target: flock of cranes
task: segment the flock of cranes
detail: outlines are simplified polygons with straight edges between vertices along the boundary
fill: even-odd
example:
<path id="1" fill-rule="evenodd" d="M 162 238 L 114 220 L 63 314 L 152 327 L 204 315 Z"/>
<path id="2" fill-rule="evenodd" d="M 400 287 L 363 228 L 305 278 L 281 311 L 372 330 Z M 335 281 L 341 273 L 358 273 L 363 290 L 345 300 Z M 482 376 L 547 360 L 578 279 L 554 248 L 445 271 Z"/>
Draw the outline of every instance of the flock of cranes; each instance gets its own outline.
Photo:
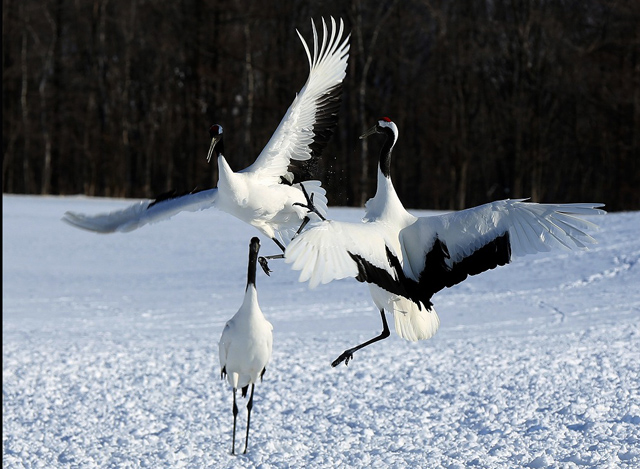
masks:
<path id="1" fill-rule="evenodd" d="M 233 390 L 233 428 L 232 451 L 234 455 L 237 413 L 236 394 L 239 388 L 244 398 L 248 393 L 245 453 L 248 447 L 249 428 L 255 383 L 264 375 L 272 350 L 272 326 L 260 311 L 256 287 L 256 270 L 259 262 L 268 276 L 267 259 L 279 257 L 300 273 L 299 281 L 309 283 L 310 288 L 349 276 L 368 284 L 373 302 L 380 312 L 383 330 L 380 335 L 344 351 L 332 364 L 349 363 L 355 352 L 390 335 L 385 312 L 392 313 L 397 334 L 410 341 L 428 339 L 436 333 L 440 322 L 431 300 L 435 293 L 482 272 L 509 263 L 516 257 L 549 250 L 555 247 L 582 249 L 596 241 L 587 233 L 596 227 L 582 216 L 605 214 L 601 204 L 587 203 L 563 204 L 540 204 L 517 200 L 503 200 L 440 216 L 415 217 L 406 210 L 395 191 L 391 177 L 391 156 L 399 135 L 397 126 L 388 118 L 382 118 L 360 138 L 378 134 L 385 136 L 380 152 L 376 195 L 366 203 L 363 222 L 338 222 L 329 219 L 325 191 L 318 180 L 298 180 L 294 169 L 297 163 L 319 158 L 336 127 L 349 50 L 349 35 L 345 35 L 344 24 L 331 19 L 329 28 L 323 19 L 321 42 L 312 20 L 313 50 L 298 32 L 309 62 L 310 71 L 306 82 L 295 98 L 269 141 L 252 165 L 235 173 L 224 156 L 223 129 L 218 123 L 209 127 L 211 142 L 207 159 L 216 154 L 219 171 L 218 187 L 174 197 L 164 197 L 134 204 L 124 209 L 104 214 L 90 215 L 67 212 L 62 220 L 76 227 L 100 233 L 128 232 L 150 223 L 168 219 L 181 211 L 194 211 L 216 207 L 251 225 L 275 243 L 282 253 L 259 258 L 260 241 L 256 236 L 250 241 L 247 282 L 244 300 L 239 310 L 225 325 L 219 344 L 221 376 L 226 377 Z"/>

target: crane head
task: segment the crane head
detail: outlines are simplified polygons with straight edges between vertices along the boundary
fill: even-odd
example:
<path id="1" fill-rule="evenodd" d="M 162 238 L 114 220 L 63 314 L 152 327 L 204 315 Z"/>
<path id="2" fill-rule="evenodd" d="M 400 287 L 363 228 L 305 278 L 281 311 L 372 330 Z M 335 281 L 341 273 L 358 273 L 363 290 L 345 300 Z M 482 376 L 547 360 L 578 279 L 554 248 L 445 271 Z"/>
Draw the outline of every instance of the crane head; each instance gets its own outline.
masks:
<path id="1" fill-rule="evenodd" d="M 391 128 L 396 133 L 394 129 L 397 128 L 391 119 L 387 117 L 383 117 L 378 120 L 377 124 L 369 129 L 358 138 L 363 139 L 375 133 L 383 133 L 383 129 L 387 128 Z"/>
<path id="2" fill-rule="evenodd" d="M 207 161 L 209 163 L 214 151 L 214 149 L 218 144 L 218 149 L 217 153 L 222 155 L 223 151 L 223 143 L 222 145 L 223 130 L 222 126 L 218 124 L 213 124 L 209 129 L 209 133 L 211 138 L 211 142 L 207 157 Z"/>
<path id="3" fill-rule="evenodd" d="M 260 242 L 258 237 L 253 237 L 250 242 L 250 250 L 253 252 L 258 253 L 260 246 Z"/>

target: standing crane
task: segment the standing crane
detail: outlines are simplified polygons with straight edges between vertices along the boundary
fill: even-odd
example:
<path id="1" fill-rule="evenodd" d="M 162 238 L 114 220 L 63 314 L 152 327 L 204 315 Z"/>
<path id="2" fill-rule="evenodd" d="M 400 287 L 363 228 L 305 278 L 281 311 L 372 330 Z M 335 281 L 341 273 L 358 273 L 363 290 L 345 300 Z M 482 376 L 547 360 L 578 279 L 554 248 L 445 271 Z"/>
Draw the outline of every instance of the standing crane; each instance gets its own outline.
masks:
<path id="1" fill-rule="evenodd" d="M 247 406 L 247 419 L 245 445 L 244 453 L 247 453 L 251 412 L 255 385 L 263 376 L 272 353 L 272 325 L 264 316 L 258 304 L 256 285 L 256 267 L 260 243 L 258 237 L 253 237 L 250 243 L 247 282 L 243 303 L 237 312 L 226 324 L 223 330 L 219 344 L 219 357 L 222 380 L 226 377 L 233 390 L 233 430 L 231 454 L 235 454 L 235 443 L 236 425 L 238 410 L 236 399 L 237 390 L 241 389 L 242 397 L 246 397 L 249 385 L 251 386 L 250 394 Z"/>
<path id="2" fill-rule="evenodd" d="M 382 317 L 383 330 L 380 335 L 347 350 L 331 363 L 334 367 L 343 362 L 347 365 L 355 352 L 390 335 L 384 310 L 393 313 L 397 335 L 412 341 L 431 338 L 441 323 L 430 299 L 436 292 L 464 281 L 467 277 L 510 263 L 515 257 L 547 251 L 555 247 L 583 249 L 597 241 L 586 232 L 598 227 L 580 216 L 604 214 L 602 204 L 586 203 L 562 204 L 540 204 L 517 200 L 503 200 L 440 216 L 416 217 L 407 212 L 396 193 L 391 178 L 391 155 L 398 138 L 398 127 L 388 118 L 383 118 L 359 138 L 378 133 L 386 136 L 379 158 L 376 195 L 366 203 L 363 223 L 352 223 L 327 220 L 302 233 L 287 246 L 284 260 L 300 272 L 299 281 L 308 281 L 311 288 L 338 279 L 350 277 L 369 284 L 371 296 Z"/>
<path id="3" fill-rule="evenodd" d="M 305 181 L 303 187 L 290 170 L 289 165 L 319 158 L 336 126 L 344 78 L 346 74 L 349 47 L 349 34 L 345 39 L 343 20 L 338 25 L 332 17 L 330 34 L 323 18 L 323 37 L 320 45 L 315 24 L 312 19 L 313 41 L 313 55 L 301 34 L 298 32 L 309 62 L 310 71 L 306 82 L 293 101 L 271 138 L 253 164 L 242 170 L 234 172 L 223 155 L 222 127 L 214 124 L 210 129 L 211 142 L 208 160 L 216 150 L 219 170 L 218 187 L 179 196 L 162 196 L 154 200 L 142 201 L 120 210 L 94 215 L 66 212 L 62 220 L 76 227 L 100 233 L 129 232 L 147 224 L 167 219 L 182 211 L 195 211 L 216 207 L 248 223 L 270 238 L 284 251 L 285 245 L 306 222 L 311 211 L 322 217 L 326 210 L 325 191 L 318 180 Z M 309 198 L 304 195 L 305 189 L 309 194 Z"/>

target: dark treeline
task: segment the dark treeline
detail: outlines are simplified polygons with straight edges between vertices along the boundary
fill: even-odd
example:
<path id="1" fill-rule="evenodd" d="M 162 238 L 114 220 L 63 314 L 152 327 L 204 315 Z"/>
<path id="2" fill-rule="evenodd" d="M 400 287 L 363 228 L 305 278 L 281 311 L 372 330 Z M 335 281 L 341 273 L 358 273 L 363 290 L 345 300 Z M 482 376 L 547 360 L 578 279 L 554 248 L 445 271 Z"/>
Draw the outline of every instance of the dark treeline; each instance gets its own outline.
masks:
<path id="1" fill-rule="evenodd" d="M 342 17 L 352 34 L 350 58 L 338 128 L 318 168 L 332 205 L 360 205 L 374 193 L 379 139 L 357 140 L 381 116 L 390 116 L 401 129 L 392 170 L 398 192 L 408 208 L 458 209 L 502 198 L 530 197 L 537 202 L 601 201 L 611 210 L 640 209 L 640 1 L 553 0 L 389 0 L 384 2 L 271 0 L 191 0 L 179 1 L 131 0 L 3 0 L 3 192 L 37 194 L 83 194 L 104 196 L 149 197 L 174 189 L 180 191 L 213 187 L 217 181 L 217 164 L 207 164 L 208 127 L 215 122 L 224 126 L 227 158 L 236 171 L 253 162 L 307 77 L 308 62 L 294 29 L 311 42 L 310 18 Z"/>

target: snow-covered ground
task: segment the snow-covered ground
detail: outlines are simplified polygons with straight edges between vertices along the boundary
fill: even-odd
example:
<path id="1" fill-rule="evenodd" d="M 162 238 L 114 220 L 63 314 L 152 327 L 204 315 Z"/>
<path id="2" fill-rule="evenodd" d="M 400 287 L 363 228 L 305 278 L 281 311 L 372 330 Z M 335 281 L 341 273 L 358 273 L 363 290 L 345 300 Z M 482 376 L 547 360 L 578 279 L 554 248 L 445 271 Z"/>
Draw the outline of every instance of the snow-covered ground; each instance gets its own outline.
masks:
<path id="1" fill-rule="evenodd" d="M 515 263 L 470 279 L 433 297 L 443 324 L 433 339 L 412 344 L 394 336 L 357 353 L 348 367 L 331 368 L 329 363 L 348 347 L 379 333 L 380 323 L 366 287 L 353 280 L 338 281 L 310 291 L 284 263 L 272 260 L 272 278 L 259 273 L 258 288 L 262 310 L 274 326 L 274 354 L 263 381 L 256 388 L 248 455 L 231 456 L 231 392 L 218 367 L 217 345 L 224 322 L 239 308 L 244 292 L 248 242 L 258 232 L 218 210 L 181 214 L 173 219 L 126 234 L 98 235 L 75 229 L 59 221 L 65 210 L 93 213 L 114 209 L 131 201 L 69 197 L 4 196 L 3 201 L 3 468 L 263 467 L 465 468 L 470 467 L 640 467 L 640 213 L 615 213 L 597 218 L 599 244 L 588 252 L 555 252 L 518 259 Z M 360 209 L 331 209 L 334 219 L 357 220 L 363 215 Z M 241 399 L 238 432 L 241 451 L 246 413 Z M 263 238 L 261 254 L 278 253 L 275 245 Z"/>

